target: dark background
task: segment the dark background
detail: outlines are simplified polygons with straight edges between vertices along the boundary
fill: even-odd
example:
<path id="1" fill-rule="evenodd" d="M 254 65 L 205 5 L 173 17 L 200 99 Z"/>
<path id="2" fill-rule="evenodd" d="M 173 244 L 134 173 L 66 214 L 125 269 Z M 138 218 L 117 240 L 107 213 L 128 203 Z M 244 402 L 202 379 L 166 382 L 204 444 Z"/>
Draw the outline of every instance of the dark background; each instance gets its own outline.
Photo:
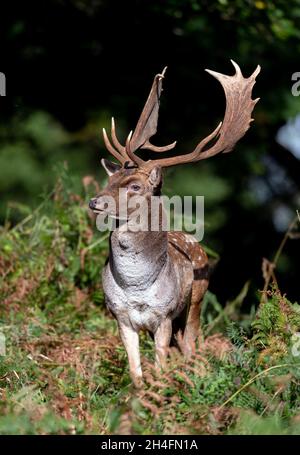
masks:
<path id="1" fill-rule="evenodd" d="M 5 9 L 1 6 L 0 31 L 0 71 L 6 74 L 8 96 L 0 98 L 0 214 L 2 222 L 14 223 L 28 213 L 28 206 L 36 206 L 57 179 L 57 163 L 67 160 L 70 174 L 78 185 L 85 174 L 94 175 L 101 184 L 105 176 L 100 167 L 100 157 L 107 156 L 100 133 L 103 126 L 109 128 L 111 115 L 116 117 L 120 139 L 124 140 L 128 133 L 135 125 L 155 74 L 168 64 L 160 115 L 159 132 L 153 141 L 157 145 L 178 140 L 177 153 L 189 152 L 200 139 L 209 133 L 223 117 L 225 104 L 221 85 L 203 70 L 207 68 L 233 75 L 230 57 L 238 62 L 245 76 L 251 75 L 258 63 L 263 68 L 254 89 L 254 98 L 261 97 L 254 113 L 255 122 L 232 154 L 219 156 L 192 166 L 186 165 L 167 171 L 165 182 L 166 194 L 205 195 L 205 229 L 204 243 L 220 255 L 220 260 L 211 282 L 211 289 L 223 303 L 235 297 L 247 280 L 251 280 L 250 301 L 263 284 L 261 265 L 263 256 L 272 259 L 286 229 L 300 207 L 300 157 L 277 143 L 275 138 L 279 128 L 300 113 L 300 97 L 291 96 L 292 74 L 300 70 L 300 1 L 201 1 L 197 0 L 133 1 L 70 1 L 46 1 L 7 2 Z M 281 289 L 292 300 L 299 298 L 299 241 L 290 239 L 280 259 L 277 276 Z"/>

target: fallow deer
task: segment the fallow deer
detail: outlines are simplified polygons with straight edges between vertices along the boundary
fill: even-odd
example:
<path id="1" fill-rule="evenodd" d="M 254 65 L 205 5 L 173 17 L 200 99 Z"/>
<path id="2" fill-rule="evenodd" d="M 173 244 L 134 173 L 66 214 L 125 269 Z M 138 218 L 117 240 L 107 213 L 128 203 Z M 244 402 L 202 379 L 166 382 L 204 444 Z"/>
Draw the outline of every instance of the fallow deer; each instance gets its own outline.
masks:
<path id="1" fill-rule="evenodd" d="M 156 364 L 163 368 L 172 337 L 181 326 L 181 341 L 180 346 L 184 354 L 188 356 L 194 352 L 199 331 L 201 302 L 208 286 L 208 259 L 204 250 L 194 237 L 179 231 L 167 232 L 163 230 L 132 232 L 125 223 L 118 226 L 110 235 L 109 259 L 103 271 L 103 287 L 107 306 L 117 321 L 121 338 L 127 352 L 131 377 L 136 387 L 142 383 L 142 373 L 139 348 L 139 330 L 146 330 L 154 336 Z M 260 65 L 249 78 L 244 78 L 238 65 L 232 61 L 235 68 L 235 74 L 230 76 L 212 71 L 206 70 L 220 82 L 224 89 L 226 100 L 226 107 L 224 119 L 215 130 L 200 142 L 192 152 L 178 156 L 144 161 L 136 153 L 140 148 L 159 153 L 169 151 L 175 147 L 176 142 L 161 148 L 150 143 L 150 138 L 156 133 L 160 98 L 165 71 L 156 75 L 149 95 L 134 131 L 128 135 L 125 146 L 121 145 L 117 138 L 114 119 L 112 119 L 111 132 L 112 144 L 103 128 L 104 142 L 108 150 L 120 164 L 114 163 L 102 158 L 101 162 L 109 177 L 108 185 L 102 192 L 90 201 L 89 206 L 96 213 L 106 213 L 105 196 L 113 197 L 116 202 L 115 212 L 109 214 L 117 219 L 121 216 L 118 204 L 118 193 L 120 188 L 126 191 L 127 202 L 135 195 L 141 195 L 147 199 L 161 194 L 163 168 L 180 164 L 197 162 L 220 153 L 230 152 L 241 137 L 246 133 L 252 120 L 251 114 L 258 99 L 252 101 L 251 96 L 256 77 L 260 70 Z"/>

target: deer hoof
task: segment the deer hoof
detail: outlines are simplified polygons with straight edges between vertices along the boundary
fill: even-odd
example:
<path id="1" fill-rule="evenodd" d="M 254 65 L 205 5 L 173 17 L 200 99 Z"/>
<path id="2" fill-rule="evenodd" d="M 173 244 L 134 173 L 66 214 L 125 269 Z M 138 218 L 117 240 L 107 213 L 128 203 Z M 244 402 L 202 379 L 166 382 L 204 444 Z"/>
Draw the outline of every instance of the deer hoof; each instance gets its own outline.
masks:
<path id="1" fill-rule="evenodd" d="M 132 382 L 135 388 L 137 389 L 141 389 L 144 385 L 143 377 L 141 376 L 131 375 Z"/>

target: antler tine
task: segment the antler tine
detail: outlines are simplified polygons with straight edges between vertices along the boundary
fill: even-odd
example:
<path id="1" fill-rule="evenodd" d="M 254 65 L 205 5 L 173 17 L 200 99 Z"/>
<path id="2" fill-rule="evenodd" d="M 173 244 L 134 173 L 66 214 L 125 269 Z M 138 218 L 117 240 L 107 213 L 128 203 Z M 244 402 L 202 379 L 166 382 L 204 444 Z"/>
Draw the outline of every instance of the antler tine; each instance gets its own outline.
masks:
<path id="1" fill-rule="evenodd" d="M 150 150 L 154 152 L 158 152 L 159 153 L 168 151 L 173 149 L 176 145 L 177 141 L 175 141 L 172 143 L 168 145 L 164 146 L 156 146 L 152 144 L 148 141 L 146 141 L 141 147 L 141 149 L 145 149 Z"/>
<path id="2" fill-rule="evenodd" d="M 133 132 L 131 130 L 126 140 L 126 145 L 125 147 L 126 153 L 129 159 L 133 161 L 135 164 L 140 165 L 144 164 L 145 163 L 142 159 L 135 155 L 131 148 L 131 140 Z"/>
<path id="3" fill-rule="evenodd" d="M 120 154 L 124 156 L 124 154 L 126 155 L 125 147 L 121 145 L 116 135 L 116 131 L 114 117 L 112 117 L 111 122 L 111 135 L 113 143 L 116 148 L 119 152 Z"/>
<path id="4" fill-rule="evenodd" d="M 106 148 L 119 162 L 123 164 L 127 160 L 125 156 L 122 155 L 113 147 L 108 138 L 105 128 L 103 128 L 103 136 Z"/>
<path id="5" fill-rule="evenodd" d="M 259 99 L 252 100 L 251 96 L 256 77 L 259 73 L 261 69 L 259 65 L 249 78 L 244 78 L 238 65 L 232 59 L 231 61 L 236 71 L 234 75 L 230 76 L 215 72 L 210 70 L 206 70 L 210 74 L 219 80 L 224 90 L 226 99 L 226 107 L 224 119 L 212 133 L 201 141 L 196 147 L 193 152 L 184 155 L 158 160 L 151 161 L 151 165 L 158 164 L 163 167 L 197 161 L 208 158 L 217 154 L 230 152 L 241 137 L 245 134 L 249 127 L 252 120 L 251 115 L 255 105 Z M 218 138 L 211 147 L 204 151 L 205 146 L 214 138 Z"/>
<path id="6" fill-rule="evenodd" d="M 201 152 L 204 148 L 212 139 L 216 138 L 221 129 L 223 122 L 220 122 L 214 131 L 201 141 L 196 147 L 193 153 L 195 154 L 195 158 L 197 158 L 199 153 L 201 153 Z M 194 160 L 197 161 L 197 159 Z"/>

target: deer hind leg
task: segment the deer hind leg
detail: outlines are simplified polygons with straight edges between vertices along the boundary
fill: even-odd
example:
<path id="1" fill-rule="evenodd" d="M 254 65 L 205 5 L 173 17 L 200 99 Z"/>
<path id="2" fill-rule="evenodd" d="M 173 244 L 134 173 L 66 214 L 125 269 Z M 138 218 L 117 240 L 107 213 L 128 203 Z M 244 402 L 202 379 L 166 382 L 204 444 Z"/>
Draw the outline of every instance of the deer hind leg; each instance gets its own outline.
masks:
<path id="1" fill-rule="evenodd" d="M 154 334 L 155 348 L 155 363 L 157 367 L 164 368 L 165 366 L 171 339 L 172 333 L 172 320 L 167 318 L 161 323 Z"/>
<path id="2" fill-rule="evenodd" d="M 196 347 L 196 341 L 200 334 L 200 318 L 201 304 L 208 285 L 206 280 L 197 281 L 195 280 L 192 285 L 192 291 L 190 307 L 189 308 L 185 327 L 182 346 L 183 354 L 188 358 L 195 353 Z"/>
<path id="3" fill-rule="evenodd" d="M 130 375 L 132 380 L 135 387 L 140 388 L 142 384 L 142 373 L 140 357 L 139 342 L 139 334 L 131 327 L 123 323 L 118 321 L 120 335 L 126 351 L 127 353 L 129 365 Z"/>

